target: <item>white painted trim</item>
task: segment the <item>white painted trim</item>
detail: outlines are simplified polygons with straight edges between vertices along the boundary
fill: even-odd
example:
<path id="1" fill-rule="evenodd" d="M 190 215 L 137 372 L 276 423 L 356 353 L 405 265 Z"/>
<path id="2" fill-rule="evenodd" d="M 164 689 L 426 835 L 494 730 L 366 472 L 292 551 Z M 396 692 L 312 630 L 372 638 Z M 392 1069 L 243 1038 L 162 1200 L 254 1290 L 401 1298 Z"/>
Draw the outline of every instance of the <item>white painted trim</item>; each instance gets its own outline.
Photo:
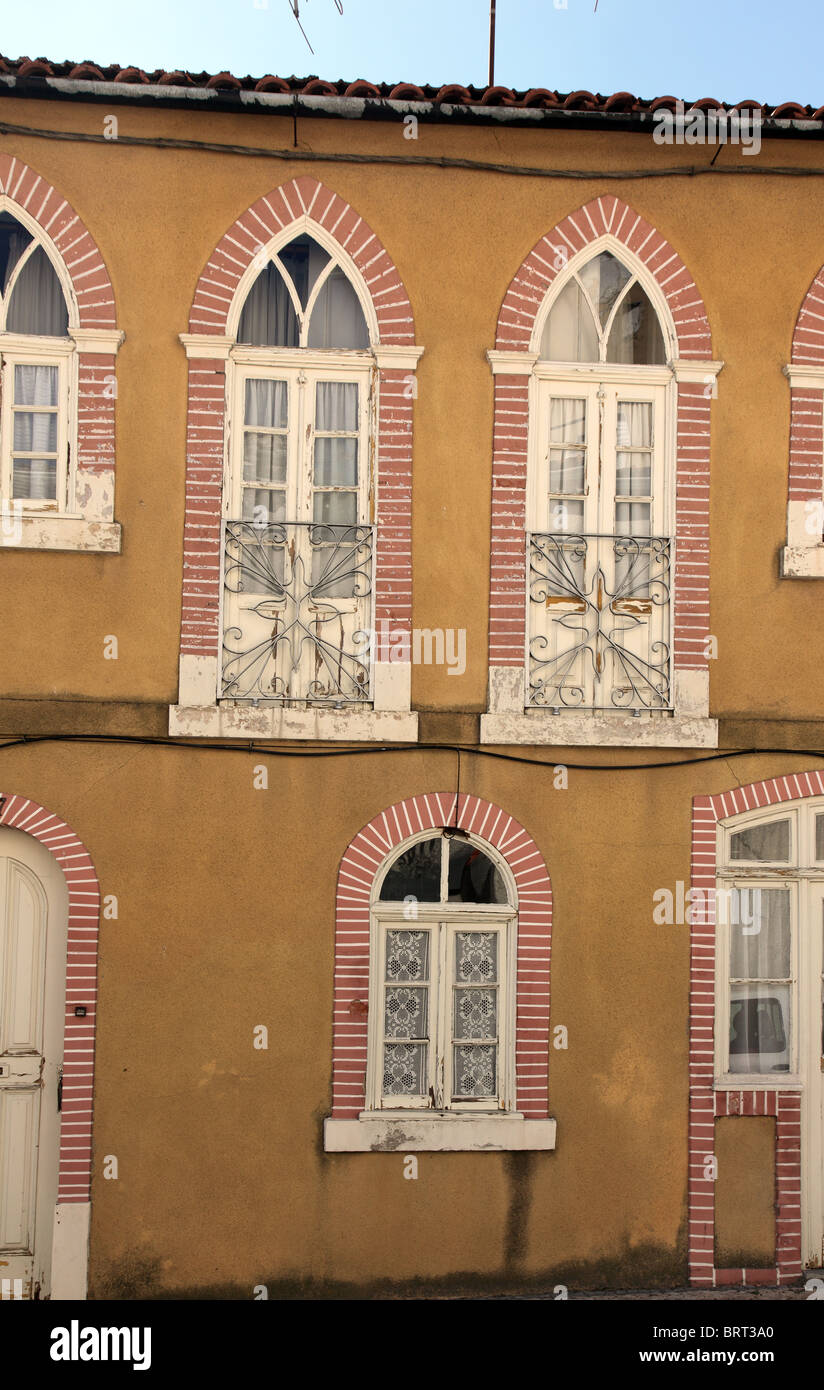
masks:
<path id="1" fill-rule="evenodd" d="M 554 715 L 544 709 L 515 713 L 481 714 L 480 743 L 484 745 L 497 744 L 517 744 L 525 746 L 579 746 L 716 748 L 718 744 L 718 720 L 656 711 L 635 717 L 617 712 L 584 711 Z"/>
<path id="2" fill-rule="evenodd" d="M 779 573 L 782 578 L 824 578 L 824 545 L 821 534 L 822 516 L 822 504 L 813 500 L 807 501 L 790 499 L 787 508 L 787 544 L 779 553 Z"/>
<path id="3" fill-rule="evenodd" d="M 291 710 L 275 705 L 234 705 L 222 703 L 194 706 L 175 705 L 170 707 L 169 736 L 213 738 L 217 737 L 356 742 L 386 741 L 391 742 L 416 742 L 418 737 L 418 714 L 404 711 L 380 711 L 369 708 Z"/>
<path id="4" fill-rule="evenodd" d="M 810 364 L 788 364 L 782 367 L 782 372 L 788 379 L 791 389 L 807 389 L 824 391 L 824 366 L 817 366 Z"/>
<path id="5" fill-rule="evenodd" d="M 672 370 L 677 382 L 682 383 L 710 384 L 716 380 L 724 366 L 724 361 L 705 360 L 677 359 L 671 363 Z"/>
<path id="6" fill-rule="evenodd" d="M 385 1112 L 378 1114 L 363 1111 L 357 1120 L 339 1120 L 328 1118 L 324 1121 L 324 1151 L 329 1152 L 369 1152 L 404 1153 L 419 1151 L 553 1151 L 556 1144 L 556 1123 L 555 1119 L 525 1120 L 522 1114 L 439 1115 L 410 1112 L 394 1116 Z"/>
<path id="7" fill-rule="evenodd" d="M 79 351 L 85 353 L 107 355 L 116 355 L 125 338 L 125 332 L 116 329 L 78 328 L 71 328 L 68 335 L 73 339 Z"/>
<path id="8" fill-rule="evenodd" d="M 384 369 L 393 369 L 414 371 L 425 349 L 419 346 L 393 345 L 394 344 L 380 345 L 376 344 L 373 349 L 373 354 L 379 368 Z"/>
<path id="9" fill-rule="evenodd" d="M 90 520 L 71 516 L 44 513 L 36 515 L 6 515 L 0 523 L 0 549 L 31 549 L 120 554 L 122 546 L 122 529 L 119 523 Z"/>
<path id="10" fill-rule="evenodd" d="M 180 333 L 178 337 L 186 352 L 187 358 L 224 360 L 228 358 L 229 352 L 235 341 L 230 337 L 208 334 L 196 334 Z"/>
<path id="11" fill-rule="evenodd" d="M 531 352 L 506 351 L 489 349 L 486 353 L 493 375 L 517 375 L 530 376 L 538 359 L 538 353 Z"/>
<path id="12" fill-rule="evenodd" d="M 52 1301 L 85 1301 L 87 1297 L 87 1282 L 91 1203 L 63 1203 L 56 1205 L 53 1229 L 51 1294 Z"/>
<path id="13" fill-rule="evenodd" d="M 789 545 L 781 549 L 779 556 L 780 577 L 786 579 L 824 579 L 824 543 L 812 546 L 798 547 Z"/>

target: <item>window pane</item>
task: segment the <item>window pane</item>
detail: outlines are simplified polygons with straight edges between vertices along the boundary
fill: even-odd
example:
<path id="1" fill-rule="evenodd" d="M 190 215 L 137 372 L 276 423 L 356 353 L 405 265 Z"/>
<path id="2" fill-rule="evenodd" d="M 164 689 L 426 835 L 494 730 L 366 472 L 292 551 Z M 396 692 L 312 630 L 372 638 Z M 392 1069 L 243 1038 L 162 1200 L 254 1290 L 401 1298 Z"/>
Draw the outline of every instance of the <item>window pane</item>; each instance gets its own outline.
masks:
<path id="1" fill-rule="evenodd" d="M 790 821 L 787 819 L 763 824 L 755 825 L 733 834 L 730 839 L 730 861 L 775 862 L 790 862 Z"/>
<path id="2" fill-rule="evenodd" d="M 456 980 L 465 984 L 489 984 L 497 981 L 497 948 L 498 932 L 457 932 L 456 937 Z"/>
<path id="3" fill-rule="evenodd" d="M 448 845 L 449 861 L 449 876 L 448 897 L 451 902 L 506 903 L 507 896 L 502 876 L 497 867 L 490 858 L 472 844 L 465 841 L 451 840 Z"/>
<path id="4" fill-rule="evenodd" d="M 356 486 L 358 479 L 358 438 L 340 438 L 320 437 L 315 440 L 314 459 L 314 484 L 320 486 Z"/>
<path id="5" fill-rule="evenodd" d="M 280 523 L 285 521 L 285 492 L 276 489 L 246 487 L 243 491 L 242 504 L 242 520 L 255 522 L 262 527 L 270 523 Z"/>
<path id="6" fill-rule="evenodd" d="M 788 979 L 791 974 L 791 929 L 790 890 L 785 888 L 760 888 L 751 890 L 737 889 L 731 901 L 739 906 L 736 914 L 730 911 L 731 955 L 730 978 L 748 980 L 763 980 Z M 731 920 L 735 914 L 739 921 Z"/>
<path id="7" fill-rule="evenodd" d="M 286 429 L 288 421 L 288 390 L 286 381 L 264 379 L 247 379 L 245 386 L 245 409 L 244 420 L 247 425 L 275 429 Z"/>
<path id="8" fill-rule="evenodd" d="M 14 452 L 37 453 L 57 453 L 57 415 L 52 412 L 33 413 L 16 411 L 14 415 L 13 448 Z"/>
<path id="9" fill-rule="evenodd" d="M 731 987 L 729 1047 L 729 1069 L 731 1073 L 755 1073 L 788 1072 L 790 1065 L 790 985 L 742 985 Z"/>
<path id="10" fill-rule="evenodd" d="M 616 534 L 620 536 L 633 537 L 648 537 L 650 533 L 650 503 L 616 503 Z"/>
<path id="11" fill-rule="evenodd" d="M 637 283 L 632 285 L 625 295 L 616 313 L 607 345 L 607 361 L 613 363 L 657 365 L 666 361 L 663 338 L 657 316 L 644 290 Z"/>
<path id="12" fill-rule="evenodd" d="M 386 980 L 392 982 L 427 981 L 429 965 L 429 931 L 399 929 L 388 931 L 386 935 Z"/>
<path id="13" fill-rule="evenodd" d="M 494 1045 L 456 1045 L 453 1049 L 453 1099 L 470 1098 L 494 1098 L 497 1093 L 496 1075 L 497 1049 Z"/>
<path id="14" fill-rule="evenodd" d="M 308 344 L 309 348 L 328 349 L 363 350 L 369 347 L 369 335 L 361 304 L 354 289 L 345 275 L 339 268 L 334 268 L 322 288 L 312 311 L 309 327 Z"/>
<path id="15" fill-rule="evenodd" d="M 815 823 L 815 857 L 817 861 L 824 860 L 824 815 L 817 815 Z"/>
<path id="16" fill-rule="evenodd" d="M 577 282 L 573 279 L 562 291 L 552 308 L 543 334 L 540 356 L 545 360 L 583 362 L 597 362 L 599 358 L 598 332 L 590 309 Z"/>
<path id="17" fill-rule="evenodd" d="M 243 465 L 243 478 L 245 482 L 276 483 L 286 483 L 287 452 L 287 440 L 285 435 L 255 434 L 247 431 L 244 436 Z"/>
<path id="18" fill-rule="evenodd" d="M 15 459 L 13 465 L 12 497 L 23 499 L 56 500 L 56 461 L 52 459 Z"/>
<path id="19" fill-rule="evenodd" d="M 58 368 L 54 366 L 42 366 L 14 365 L 14 404 L 18 406 L 55 407 L 58 402 Z"/>
<path id="20" fill-rule="evenodd" d="M 425 1085 L 427 1044 L 395 1043 L 386 1043 L 384 1049 L 383 1083 L 382 1090 L 383 1096 L 422 1096 L 426 1094 Z"/>
<path id="21" fill-rule="evenodd" d="M 472 989 L 455 989 L 454 994 L 454 1009 L 453 1026 L 455 1039 L 488 1039 L 497 1037 L 497 992 L 493 989 L 476 988 Z"/>
<path id="22" fill-rule="evenodd" d="M 302 234 L 281 249 L 277 254 L 285 269 L 291 278 L 303 309 L 305 309 L 312 289 L 318 277 L 330 259 L 329 255 L 310 235 Z"/>
<path id="23" fill-rule="evenodd" d="M 424 988 L 388 987 L 386 991 L 385 1008 L 385 1035 L 392 1038 L 419 1039 L 428 1038 L 427 1019 L 427 1000 L 428 990 Z"/>
<path id="24" fill-rule="evenodd" d="M 617 413 L 617 444 L 616 493 L 620 495 L 649 496 L 651 491 L 651 453 L 635 450 L 650 450 L 653 442 L 652 429 L 652 404 L 648 402 L 618 402 Z"/>
<path id="25" fill-rule="evenodd" d="M 608 252 L 603 252 L 585 265 L 579 273 L 579 277 L 599 315 L 602 328 L 606 326 L 611 310 L 618 296 L 631 277 L 630 273 L 624 265 Z"/>
<path id="26" fill-rule="evenodd" d="M 357 383 L 337 382 L 317 382 L 315 427 L 318 432 L 344 432 L 355 433 L 358 428 L 358 397 L 359 389 Z"/>
<path id="27" fill-rule="evenodd" d="M 23 266 L 12 290 L 6 322 L 7 331 L 16 333 L 49 336 L 66 336 L 68 329 L 68 314 L 66 302 L 54 267 L 42 247 L 38 246 Z"/>
<path id="28" fill-rule="evenodd" d="M 237 342 L 247 344 L 286 347 L 299 346 L 299 324 L 289 292 L 279 270 L 271 261 L 253 283 L 243 307 L 238 327 Z"/>
<path id="29" fill-rule="evenodd" d="M 356 492 L 315 492 L 313 504 L 313 520 L 317 523 L 323 523 L 335 525 L 353 525 L 357 523 L 358 501 Z"/>
<path id="30" fill-rule="evenodd" d="M 586 414 L 586 399 L 559 397 L 552 397 L 550 403 L 550 443 L 555 444 L 566 444 L 583 446 L 585 442 Z"/>
<path id="31" fill-rule="evenodd" d="M 14 268 L 21 256 L 32 240 L 31 234 L 9 213 L 3 211 L 0 215 L 0 292 L 4 293 Z"/>
<path id="32" fill-rule="evenodd" d="M 411 896 L 421 901 L 435 902 L 440 900 L 441 892 L 440 886 L 442 838 L 436 837 L 416 843 L 402 853 L 389 870 L 382 885 L 380 896 L 381 901 L 401 901 L 405 898 Z M 389 933 L 390 938 L 395 934 Z"/>
<path id="33" fill-rule="evenodd" d="M 584 517 L 584 501 L 565 500 L 551 500 L 549 527 L 550 532 L 569 533 L 577 534 L 582 530 Z"/>

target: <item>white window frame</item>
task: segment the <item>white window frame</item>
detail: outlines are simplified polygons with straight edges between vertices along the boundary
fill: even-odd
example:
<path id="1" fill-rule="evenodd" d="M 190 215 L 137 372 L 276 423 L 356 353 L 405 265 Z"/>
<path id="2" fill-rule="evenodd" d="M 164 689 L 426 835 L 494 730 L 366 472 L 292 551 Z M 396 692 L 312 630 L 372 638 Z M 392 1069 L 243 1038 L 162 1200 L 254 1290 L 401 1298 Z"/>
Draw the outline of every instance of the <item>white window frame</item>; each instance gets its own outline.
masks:
<path id="1" fill-rule="evenodd" d="M 2 398 L 0 402 L 0 548 L 78 551 L 118 553 L 121 548 L 121 526 L 113 521 L 113 484 L 104 500 L 99 478 L 88 476 L 92 497 L 81 506 L 78 495 L 78 469 L 79 353 L 115 356 L 125 336 L 117 329 L 81 328 L 74 287 L 61 257 L 33 217 L 6 194 L 0 194 L 0 212 L 9 212 L 33 238 L 14 269 L 7 296 L 0 309 L 0 372 L 2 376 Z M 8 379 L 14 364 L 59 367 L 57 499 L 12 498 L 11 460 L 13 449 L 11 426 L 11 384 Z M 37 246 L 42 248 L 57 275 L 67 306 L 68 322 L 66 337 L 52 337 L 5 332 L 5 317 L 16 280 Z"/>
<path id="2" fill-rule="evenodd" d="M 487 351 L 493 375 L 528 377 L 528 422 L 526 508 L 526 537 L 545 528 L 538 526 L 542 480 L 546 398 L 552 394 L 586 394 L 589 387 L 632 391 L 659 388 L 664 405 L 663 435 L 658 459 L 660 502 L 661 529 L 651 533 L 670 537 L 670 642 L 675 624 L 677 436 L 678 432 L 678 382 L 714 382 L 724 363 L 682 361 L 676 358 L 677 339 L 669 307 L 654 277 L 610 234 L 592 241 L 566 261 L 536 316 L 528 352 Z M 606 746 L 717 747 L 718 721 L 709 717 L 709 678 L 704 671 L 672 671 L 672 708 L 631 713 L 618 710 L 563 710 L 559 714 L 526 706 L 529 638 L 529 594 L 527 582 L 524 662 L 521 668 L 494 667 L 490 669 L 487 713 L 481 715 L 481 743 L 502 743 Z M 665 365 L 559 362 L 539 359 L 544 328 L 558 298 L 582 266 L 606 251 L 622 262 L 646 294 L 658 319 L 664 341 Z"/>

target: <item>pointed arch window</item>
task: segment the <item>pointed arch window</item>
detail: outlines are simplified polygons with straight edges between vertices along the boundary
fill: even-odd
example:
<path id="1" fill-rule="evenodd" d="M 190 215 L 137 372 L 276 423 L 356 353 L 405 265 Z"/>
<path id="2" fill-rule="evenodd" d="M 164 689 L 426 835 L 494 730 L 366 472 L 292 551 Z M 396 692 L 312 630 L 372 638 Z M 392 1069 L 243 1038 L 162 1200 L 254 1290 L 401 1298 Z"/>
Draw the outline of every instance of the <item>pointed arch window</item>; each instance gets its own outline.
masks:
<path id="1" fill-rule="evenodd" d="M 2 496 L 29 511 L 61 511 L 67 508 L 69 479 L 69 409 L 72 380 L 70 354 L 74 346 L 69 337 L 69 313 L 65 294 L 51 259 L 31 231 L 6 209 L 0 212 L 0 454 L 0 489 Z"/>
<path id="2" fill-rule="evenodd" d="M 663 330 L 656 310 L 634 270 L 609 251 L 600 252 L 573 269 L 551 302 L 539 340 L 529 527 L 527 708 L 561 711 L 578 709 L 641 712 L 673 708 L 670 595 L 674 514 L 674 482 L 668 456 L 672 389 Z"/>
<path id="3" fill-rule="evenodd" d="M 348 269 L 306 231 L 267 254 L 241 305 L 230 360 L 229 476 L 224 491 L 224 624 L 220 698 L 294 707 L 369 705 L 372 679 L 369 634 L 372 624 L 374 488 L 371 447 L 374 365 L 366 316 Z"/>

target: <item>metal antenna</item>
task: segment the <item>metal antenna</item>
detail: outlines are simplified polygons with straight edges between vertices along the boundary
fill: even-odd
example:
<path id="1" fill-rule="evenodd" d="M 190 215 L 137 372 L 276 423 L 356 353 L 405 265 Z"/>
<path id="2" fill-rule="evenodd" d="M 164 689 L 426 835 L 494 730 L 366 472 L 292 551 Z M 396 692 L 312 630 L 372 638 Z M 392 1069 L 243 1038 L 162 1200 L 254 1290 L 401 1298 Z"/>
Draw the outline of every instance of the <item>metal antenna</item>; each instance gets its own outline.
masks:
<path id="1" fill-rule="evenodd" d="M 310 50 L 314 56 L 314 50 L 300 21 L 299 4 L 301 0 L 287 0 L 287 3 Z M 339 14 L 343 16 L 343 0 L 333 0 Z"/>
<path id="2" fill-rule="evenodd" d="M 489 51 L 489 87 L 494 86 L 495 35 L 496 11 L 496 0 L 490 0 L 490 28 Z"/>

